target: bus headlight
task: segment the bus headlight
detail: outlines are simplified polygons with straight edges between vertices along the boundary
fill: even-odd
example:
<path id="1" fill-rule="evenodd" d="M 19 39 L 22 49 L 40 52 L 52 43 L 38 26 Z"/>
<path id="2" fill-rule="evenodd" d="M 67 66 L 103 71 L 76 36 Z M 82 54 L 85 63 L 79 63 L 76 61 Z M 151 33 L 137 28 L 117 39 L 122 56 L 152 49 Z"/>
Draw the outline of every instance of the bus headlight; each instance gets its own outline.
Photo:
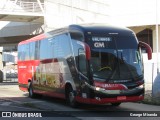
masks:
<path id="1" fill-rule="evenodd" d="M 96 87 L 96 91 L 105 91 L 105 89 L 104 88 Z"/>
<path id="2" fill-rule="evenodd" d="M 144 84 L 141 85 L 136 88 L 143 89 L 144 88 Z"/>

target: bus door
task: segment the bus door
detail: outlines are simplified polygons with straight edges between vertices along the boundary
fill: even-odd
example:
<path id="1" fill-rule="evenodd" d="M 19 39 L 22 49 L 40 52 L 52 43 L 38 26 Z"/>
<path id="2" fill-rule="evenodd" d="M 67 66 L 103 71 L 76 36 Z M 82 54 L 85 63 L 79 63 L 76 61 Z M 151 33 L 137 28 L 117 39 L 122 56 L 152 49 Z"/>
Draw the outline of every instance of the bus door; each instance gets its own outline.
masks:
<path id="1" fill-rule="evenodd" d="M 90 53 L 89 48 L 87 44 L 84 43 L 84 47 L 83 48 L 79 48 L 78 51 L 78 64 L 79 76 L 81 91 L 81 96 L 84 98 L 92 98 L 94 97 L 94 93 L 93 90 L 92 90 L 87 86 L 86 85 L 86 84 L 93 85 L 92 77 L 90 72 L 89 59 L 88 57 L 91 55 L 89 55 Z"/>
<path id="2" fill-rule="evenodd" d="M 71 41 L 73 48 L 73 55 L 75 58 L 75 62 L 76 62 L 75 66 L 77 69 L 78 70 L 74 69 L 70 69 L 71 71 L 71 73 L 73 77 L 74 82 L 76 86 L 76 88 L 78 88 L 80 92 L 77 94 L 83 97 L 84 98 L 88 98 L 92 96 L 91 93 L 90 89 L 84 84 L 89 84 L 93 83 L 92 81 L 92 77 L 90 73 L 89 59 L 90 51 L 89 52 L 90 48 L 84 41 L 83 43 L 84 39 L 85 39 L 83 34 L 79 32 L 71 32 L 70 34 L 72 42 Z M 75 67 L 71 67 L 73 64 L 72 62 L 72 65 L 70 63 L 70 67 L 70 68 L 74 68 Z"/>

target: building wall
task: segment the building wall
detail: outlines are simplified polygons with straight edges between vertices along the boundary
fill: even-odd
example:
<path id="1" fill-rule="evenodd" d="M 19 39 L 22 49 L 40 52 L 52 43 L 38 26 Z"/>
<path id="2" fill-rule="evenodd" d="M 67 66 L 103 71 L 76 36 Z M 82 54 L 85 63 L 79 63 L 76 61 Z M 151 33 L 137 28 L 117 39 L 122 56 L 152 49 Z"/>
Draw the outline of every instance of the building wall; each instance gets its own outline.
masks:
<path id="1" fill-rule="evenodd" d="M 158 0 L 119 0 L 111 0 L 110 2 L 112 13 L 112 22 L 114 22 L 116 24 L 120 24 L 126 26 L 137 26 L 148 25 L 152 25 L 156 24 L 156 20 L 158 17 L 158 23 L 160 23 L 160 13 L 159 15 L 160 7 L 160 1 Z"/>
<path id="2" fill-rule="evenodd" d="M 152 40 L 153 44 L 152 42 L 153 46 L 153 53 L 156 53 L 157 51 L 157 44 L 156 31 L 156 25 L 146 25 L 144 26 L 136 26 L 132 27 L 134 26 L 128 27 L 131 29 L 137 34 L 142 31 L 146 29 L 151 29 L 152 31 Z M 159 25 L 158 30 L 159 39 L 158 41 L 159 45 L 158 43 L 159 51 L 160 53 L 160 27 Z"/>
<path id="3" fill-rule="evenodd" d="M 52 29 L 58 28 L 66 26 L 70 24 L 74 24 L 89 23 L 108 23 L 110 18 L 109 15 L 110 9 L 107 0 L 53 0 L 46 0 L 45 3 L 45 30 L 48 31 Z"/>
<path id="4" fill-rule="evenodd" d="M 153 32 L 153 51 L 154 53 L 157 52 L 157 44 L 156 31 L 156 27 L 154 27 Z M 158 40 L 159 38 L 158 43 L 158 50 L 160 53 L 160 25 L 158 28 Z M 160 56 L 159 55 L 159 57 L 160 57 Z"/>

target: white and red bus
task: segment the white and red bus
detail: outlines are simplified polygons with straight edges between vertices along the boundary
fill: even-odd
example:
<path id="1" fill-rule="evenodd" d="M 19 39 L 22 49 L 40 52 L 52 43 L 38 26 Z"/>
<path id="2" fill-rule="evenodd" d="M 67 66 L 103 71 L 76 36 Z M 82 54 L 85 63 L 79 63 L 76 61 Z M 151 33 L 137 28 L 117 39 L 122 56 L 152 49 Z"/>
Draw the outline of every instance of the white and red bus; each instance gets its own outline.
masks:
<path id="1" fill-rule="evenodd" d="M 39 35 L 28 40 L 23 41 L 18 44 L 18 78 L 19 86 L 22 91 L 29 91 L 29 96 L 34 97 L 38 95 L 46 95 L 66 99 L 71 106 L 75 106 L 79 103 L 100 104 L 110 103 L 116 106 L 123 102 L 136 101 L 140 101 L 144 99 L 144 73 L 141 50 L 142 46 L 147 52 L 149 61 L 152 57 L 152 52 L 151 47 L 147 44 L 143 42 L 139 42 L 136 37 L 133 31 L 127 28 L 123 28 L 111 26 L 99 25 L 71 25 L 65 28 L 55 30 Z"/>

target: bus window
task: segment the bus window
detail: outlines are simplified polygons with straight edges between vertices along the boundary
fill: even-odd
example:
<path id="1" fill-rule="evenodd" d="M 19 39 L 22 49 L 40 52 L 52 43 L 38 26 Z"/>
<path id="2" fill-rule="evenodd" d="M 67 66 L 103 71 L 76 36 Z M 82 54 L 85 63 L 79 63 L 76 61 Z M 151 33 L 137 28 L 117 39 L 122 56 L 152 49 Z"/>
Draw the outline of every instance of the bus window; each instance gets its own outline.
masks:
<path id="1" fill-rule="evenodd" d="M 18 60 L 24 60 L 22 59 L 23 57 L 23 49 L 21 48 L 23 48 L 21 44 L 19 47 L 18 45 Z"/>
<path id="2" fill-rule="evenodd" d="M 25 45 L 26 49 L 25 60 L 30 60 L 30 56 L 29 51 L 30 47 L 29 49 L 29 44 L 27 44 Z"/>
<path id="3" fill-rule="evenodd" d="M 61 57 L 65 57 L 66 58 L 71 56 L 71 48 L 69 40 L 69 38 L 68 34 L 63 34 L 58 37 L 59 41 L 59 46 L 61 46 L 60 50 L 61 48 L 61 51 L 59 51 L 59 56 Z M 64 44 L 64 45 L 63 46 L 63 44 Z"/>
<path id="4" fill-rule="evenodd" d="M 30 45 L 30 52 L 29 50 L 30 54 L 29 52 L 30 56 L 30 59 L 33 60 L 34 60 L 35 48 L 35 42 L 32 42 L 28 45 Z"/>
<path id="5" fill-rule="evenodd" d="M 84 41 L 84 38 L 82 33 L 78 32 L 72 32 L 70 33 L 71 39 L 72 39 L 80 41 Z"/>
<path id="6" fill-rule="evenodd" d="M 86 58 L 84 49 L 80 48 L 78 52 L 78 67 L 80 72 L 86 76 L 87 76 L 87 72 L 86 63 Z"/>
<path id="7" fill-rule="evenodd" d="M 51 58 L 54 58 L 54 46 L 55 42 L 54 44 L 55 38 L 56 37 L 51 37 L 53 38 L 48 38 L 48 50 L 47 48 L 48 52 L 48 56 Z"/>
<path id="8" fill-rule="evenodd" d="M 43 40 L 41 40 L 40 47 L 40 59 L 45 59 L 49 58 L 48 53 L 49 52 L 51 51 L 48 51 L 48 40 L 46 39 Z"/>
<path id="9" fill-rule="evenodd" d="M 35 59 L 39 59 L 39 58 L 40 54 L 39 56 L 40 50 L 39 51 L 40 47 L 40 42 L 42 41 L 36 41 L 35 46 L 35 53 L 34 57 Z"/>

